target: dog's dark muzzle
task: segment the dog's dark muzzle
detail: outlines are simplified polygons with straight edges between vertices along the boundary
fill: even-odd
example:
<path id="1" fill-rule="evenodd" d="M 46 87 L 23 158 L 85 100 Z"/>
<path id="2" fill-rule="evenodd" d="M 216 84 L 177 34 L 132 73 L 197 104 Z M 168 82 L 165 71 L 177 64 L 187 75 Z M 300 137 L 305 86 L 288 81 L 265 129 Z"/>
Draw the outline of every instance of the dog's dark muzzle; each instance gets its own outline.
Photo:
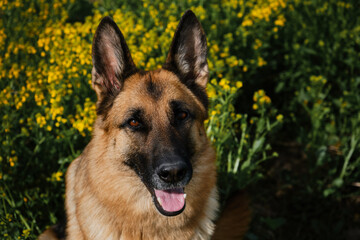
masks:
<path id="1" fill-rule="evenodd" d="M 188 174 L 189 170 L 187 166 L 184 162 L 178 162 L 174 163 L 170 163 L 172 164 L 165 163 L 159 166 L 159 167 L 156 172 L 160 179 L 166 183 L 173 184 L 175 184 L 182 181 Z"/>
<path id="2" fill-rule="evenodd" d="M 175 156 L 173 156 L 158 162 L 160 163 L 158 165 L 155 169 L 154 177 L 157 178 L 156 184 L 160 189 L 165 188 L 172 188 L 185 187 L 191 179 L 192 175 L 192 167 L 189 161 L 183 160 L 183 158 Z"/>
<path id="3" fill-rule="evenodd" d="M 153 198 L 154 203 L 158 211 L 162 214 L 166 216 L 175 216 L 181 213 L 185 208 L 185 201 L 186 197 L 185 190 L 186 186 L 191 179 L 192 175 L 192 167 L 189 161 L 187 161 L 180 157 L 176 156 L 168 157 L 167 158 L 159 159 L 158 165 L 154 170 L 153 179 L 153 183 L 154 189 L 151 191 Z"/>

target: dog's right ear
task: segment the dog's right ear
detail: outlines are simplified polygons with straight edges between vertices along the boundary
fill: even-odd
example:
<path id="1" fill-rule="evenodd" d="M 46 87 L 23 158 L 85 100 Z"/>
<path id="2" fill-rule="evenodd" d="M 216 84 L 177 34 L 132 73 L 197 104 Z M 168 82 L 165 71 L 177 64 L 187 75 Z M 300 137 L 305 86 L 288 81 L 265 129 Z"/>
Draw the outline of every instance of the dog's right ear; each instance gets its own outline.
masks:
<path id="1" fill-rule="evenodd" d="M 123 36 L 120 30 L 114 21 L 109 17 L 104 17 L 97 28 L 93 41 L 92 50 L 92 59 L 93 63 L 92 76 L 92 87 L 96 92 L 98 99 L 98 104 L 102 102 L 110 96 L 116 96 L 120 91 L 123 85 L 125 79 L 136 71 L 136 67 L 132 59 L 130 52 Z"/>

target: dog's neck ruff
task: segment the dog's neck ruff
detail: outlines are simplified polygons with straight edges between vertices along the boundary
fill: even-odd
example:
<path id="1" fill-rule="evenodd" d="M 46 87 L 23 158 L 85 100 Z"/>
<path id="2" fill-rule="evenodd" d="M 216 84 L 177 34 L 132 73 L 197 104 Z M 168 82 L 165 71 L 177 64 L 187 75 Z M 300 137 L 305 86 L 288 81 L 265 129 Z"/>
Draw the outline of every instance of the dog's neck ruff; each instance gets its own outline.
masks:
<path id="1" fill-rule="evenodd" d="M 201 222 L 199 226 L 191 240 L 205 240 L 210 239 L 213 235 L 215 230 L 215 226 L 214 221 L 217 219 L 219 207 L 218 196 L 217 188 L 215 187 L 214 187 L 208 200 L 206 204 L 205 216 Z"/>

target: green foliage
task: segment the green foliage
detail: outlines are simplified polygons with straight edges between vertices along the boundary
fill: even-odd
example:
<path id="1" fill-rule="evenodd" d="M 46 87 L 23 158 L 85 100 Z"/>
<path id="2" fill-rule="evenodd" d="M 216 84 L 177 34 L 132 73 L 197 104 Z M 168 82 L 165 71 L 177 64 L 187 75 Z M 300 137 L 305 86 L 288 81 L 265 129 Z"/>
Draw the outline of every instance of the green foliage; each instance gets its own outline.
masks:
<path id="1" fill-rule="evenodd" d="M 358 174 L 353 172 L 360 162 L 359 148 L 359 124 L 360 100 L 359 96 L 360 90 L 360 61 L 358 48 L 360 44 L 359 31 L 359 20 L 356 16 L 360 14 L 357 1 L 342 2 L 338 1 L 296 1 L 289 5 L 289 10 L 285 16 L 287 20 L 292 23 L 290 27 L 285 27 L 281 33 L 284 43 L 283 53 L 277 55 L 284 58 L 284 70 L 279 73 L 279 80 L 283 83 L 274 88 L 277 95 L 284 97 L 292 93 L 296 95 L 291 101 L 279 106 L 282 111 L 293 116 L 291 126 L 303 126 L 293 133 L 298 141 L 306 146 L 305 150 L 310 156 L 309 168 L 311 175 L 310 188 L 327 196 L 334 194 L 342 195 L 341 189 L 350 185 L 359 178 Z M 322 168 L 323 174 L 312 174 Z"/>
<path id="2" fill-rule="evenodd" d="M 296 188 L 296 197 L 291 196 L 283 205 L 282 215 L 258 217 L 255 224 L 262 225 L 281 239 L 288 239 L 292 233 L 285 234 L 285 229 L 301 230 L 304 224 L 309 224 L 309 235 L 330 239 L 341 235 L 349 222 L 353 224 L 360 219 L 350 214 L 351 221 L 340 220 L 334 229 L 325 228 L 332 223 L 324 220 L 322 211 L 309 207 L 310 201 L 303 208 L 303 200 L 312 199 L 329 210 L 336 203 L 359 195 L 360 131 L 360 11 L 358 1 L 316 0 L 303 1 L 295 0 L 240 0 L 222 1 L 218 0 L 158 1 L 90 1 L 46 0 L 16 1 L 0 0 L 0 165 L 0 193 L 2 205 L 0 209 L 0 239 L 33 239 L 47 226 L 54 224 L 63 217 L 64 175 L 69 163 L 79 155 L 90 138 L 95 115 L 95 95 L 91 88 L 91 43 L 95 29 L 103 16 L 111 15 L 121 29 L 138 67 L 147 70 L 161 67 L 180 17 L 186 9 L 192 9 L 201 21 L 208 38 L 208 59 L 211 82 L 207 85 L 210 102 L 209 118 L 206 123 L 207 133 L 218 154 L 219 185 L 223 204 L 233 192 L 246 187 L 256 188 L 260 195 L 269 190 L 256 183 L 270 179 L 265 166 L 272 166 L 285 149 L 273 148 L 280 141 L 298 142 L 304 157 L 297 160 L 306 171 L 295 170 L 284 175 L 286 182 L 279 188 Z M 302 213 L 291 226 L 292 215 L 285 212 L 298 207 Z M 258 239 L 262 234 L 255 227 L 247 236 L 251 239 Z M 318 218 L 306 213 L 309 208 Z"/>
<path id="3" fill-rule="evenodd" d="M 264 91 L 260 90 L 254 94 L 254 98 L 255 102 L 253 106 L 255 110 L 255 115 L 251 117 L 246 114 L 235 114 L 235 110 L 233 103 L 237 96 L 237 91 L 227 91 L 226 85 L 221 87 L 223 79 L 218 86 L 213 78 L 212 83 L 209 87 L 210 91 L 214 88 L 217 94 L 215 98 L 212 99 L 210 116 L 208 121 L 207 134 L 212 141 L 216 150 L 218 161 L 217 161 L 219 176 L 219 190 L 223 199 L 223 203 L 233 192 L 244 188 L 248 185 L 263 177 L 261 173 L 259 164 L 269 159 L 277 156 L 277 153 L 272 151 L 267 135 L 274 130 L 276 126 L 282 122 L 282 115 L 275 116 L 276 110 L 272 107 L 270 98 L 266 96 Z M 238 88 L 242 85 L 238 82 Z"/>

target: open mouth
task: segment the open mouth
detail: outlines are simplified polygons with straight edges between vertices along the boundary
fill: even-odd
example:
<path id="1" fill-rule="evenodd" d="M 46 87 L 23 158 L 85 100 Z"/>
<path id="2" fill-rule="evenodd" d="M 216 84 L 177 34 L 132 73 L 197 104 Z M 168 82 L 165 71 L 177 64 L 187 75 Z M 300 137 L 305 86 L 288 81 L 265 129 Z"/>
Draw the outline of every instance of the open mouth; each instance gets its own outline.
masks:
<path id="1" fill-rule="evenodd" d="M 154 189 L 153 200 L 155 204 L 156 207 L 160 213 L 166 216 L 175 216 L 181 213 L 182 213 L 185 208 L 186 203 L 185 198 L 186 200 L 186 195 L 184 192 L 184 188 L 177 188 L 173 189 L 161 190 Z"/>

